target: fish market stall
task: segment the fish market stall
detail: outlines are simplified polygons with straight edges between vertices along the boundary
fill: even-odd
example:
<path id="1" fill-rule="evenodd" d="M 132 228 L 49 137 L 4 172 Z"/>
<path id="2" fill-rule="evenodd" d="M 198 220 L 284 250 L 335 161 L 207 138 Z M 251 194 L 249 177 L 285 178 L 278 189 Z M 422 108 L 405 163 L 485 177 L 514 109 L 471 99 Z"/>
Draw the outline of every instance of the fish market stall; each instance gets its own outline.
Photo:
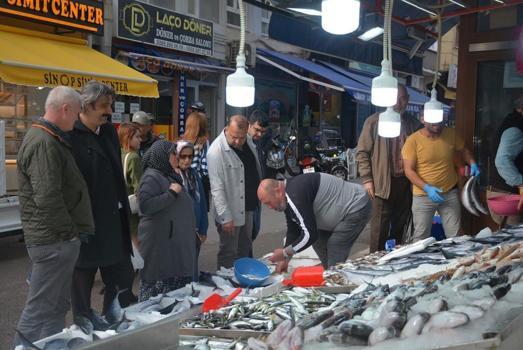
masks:
<path id="1" fill-rule="evenodd" d="M 390 252 L 379 252 L 338 265 L 322 274 L 325 284 L 320 287 L 299 287 L 283 281 L 283 276 L 272 274 L 266 285 L 256 288 L 244 288 L 241 294 L 226 305 L 208 312 L 201 312 L 201 305 L 213 292 L 227 297 L 238 287 L 235 271 L 223 270 L 202 276 L 202 281 L 123 309 L 115 302 L 105 319 L 112 326 L 103 332 L 93 331 L 92 326 L 75 320 L 78 325 L 68 329 L 86 334 L 82 338 L 109 338 L 92 342 L 88 347 L 94 349 L 108 343 L 150 335 L 144 331 L 169 324 L 178 337 L 179 346 L 189 349 L 319 349 L 323 348 L 424 349 L 481 349 L 485 348 L 516 349 L 523 342 L 521 329 L 523 310 L 523 226 L 504 229 L 494 234 L 484 233 L 475 237 L 462 236 L 438 242 L 431 239 L 398 248 Z M 160 333 L 159 338 L 173 335 Z M 44 339 L 38 345 L 45 345 Z"/>
<path id="2" fill-rule="evenodd" d="M 359 348 L 387 349 L 394 348 L 408 349 L 465 348 L 476 349 L 489 348 L 518 349 L 522 339 L 523 284 L 520 280 L 523 273 L 523 243 L 523 227 L 513 227 L 491 235 L 471 237 L 459 237 L 440 242 L 430 240 L 400 248 L 388 254 L 381 252 L 339 265 L 324 274 L 330 286 L 339 286 L 356 281 L 360 286 L 349 294 L 330 295 L 333 301 L 308 310 L 308 301 L 320 295 L 314 288 L 291 288 L 264 300 L 240 300 L 211 314 L 202 314 L 186 321 L 182 326 L 216 330 L 234 328 L 255 329 L 259 327 L 262 333 L 276 327 L 265 339 L 260 336 L 235 345 L 258 349 L 284 349 Z M 198 345 L 206 344 L 203 336 Z"/>

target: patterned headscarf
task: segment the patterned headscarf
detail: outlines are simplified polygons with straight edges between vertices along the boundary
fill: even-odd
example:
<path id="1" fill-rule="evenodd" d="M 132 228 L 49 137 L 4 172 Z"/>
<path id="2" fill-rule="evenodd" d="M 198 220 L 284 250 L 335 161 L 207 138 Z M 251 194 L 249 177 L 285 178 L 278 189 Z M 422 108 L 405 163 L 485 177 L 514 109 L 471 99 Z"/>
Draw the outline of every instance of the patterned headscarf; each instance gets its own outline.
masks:
<path id="1" fill-rule="evenodd" d="M 176 144 L 166 140 L 159 140 L 154 142 L 147 152 L 143 155 L 143 162 L 144 170 L 151 168 L 159 171 L 163 174 L 169 178 L 176 178 L 174 170 L 169 162 L 169 158 L 171 154 L 176 152 Z"/>
<path id="2" fill-rule="evenodd" d="M 184 186 L 193 199 L 199 202 L 199 193 L 197 187 L 196 179 L 194 174 L 192 170 L 190 165 L 189 168 L 184 171 L 180 168 L 180 174 L 182 177 Z M 178 140 L 176 148 L 176 154 L 179 155 L 183 149 L 188 148 L 192 149 L 194 155 L 194 145 L 188 141 L 182 140 Z"/>

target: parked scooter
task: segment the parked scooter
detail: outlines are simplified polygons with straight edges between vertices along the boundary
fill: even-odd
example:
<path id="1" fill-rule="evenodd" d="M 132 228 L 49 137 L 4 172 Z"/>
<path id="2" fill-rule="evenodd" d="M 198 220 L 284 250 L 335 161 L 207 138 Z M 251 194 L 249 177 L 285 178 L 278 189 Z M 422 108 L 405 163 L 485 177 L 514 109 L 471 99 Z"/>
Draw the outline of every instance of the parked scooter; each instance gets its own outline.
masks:
<path id="1" fill-rule="evenodd" d="M 346 161 L 345 159 L 346 155 L 342 147 L 317 148 L 310 140 L 305 140 L 304 144 L 302 157 L 299 163 L 303 173 L 324 172 L 346 180 L 348 176 L 348 170 L 346 166 Z"/>
<path id="2" fill-rule="evenodd" d="M 279 135 L 271 140 L 272 144 L 267 154 L 266 167 L 267 177 L 277 179 L 283 179 L 287 177 L 287 175 L 294 176 L 293 166 L 294 148 L 296 137 L 291 135 L 286 142 L 280 139 Z"/>

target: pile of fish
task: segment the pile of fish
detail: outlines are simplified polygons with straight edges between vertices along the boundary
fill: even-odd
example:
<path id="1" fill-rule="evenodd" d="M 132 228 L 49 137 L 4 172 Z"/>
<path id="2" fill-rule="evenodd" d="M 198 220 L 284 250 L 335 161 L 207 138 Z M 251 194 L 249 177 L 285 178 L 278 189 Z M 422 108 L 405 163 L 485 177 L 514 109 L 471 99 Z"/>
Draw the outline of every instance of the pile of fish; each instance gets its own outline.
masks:
<path id="1" fill-rule="evenodd" d="M 257 345 L 256 349 L 299 349 L 302 345 L 317 342 L 329 342 L 339 345 L 374 345 L 393 338 L 408 338 L 442 329 L 456 328 L 482 317 L 494 305 L 510 291 L 513 284 L 518 282 L 523 274 L 523 263 L 513 261 L 498 268 L 494 265 L 488 268 L 453 276 L 445 275 L 434 281 L 418 281 L 407 284 L 399 284 L 395 286 L 369 284 L 361 291 L 342 300 L 338 299 L 327 308 L 323 308 L 299 321 L 282 323 L 272 332 L 263 345 L 259 340 L 253 340 Z"/>
<path id="2" fill-rule="evenodd" d="M 182 348 L 186 348 L 199 350 L 203 350 L 220 349 L 243 350 L 249 348 L 248 342 L 237 339 L 222 338 L 212 337 L 210 338 L 206 337 L 184 336 L 180 336 L 179 347 Z"/>
<path id="3" fill-rule="evenodd" d="M 93 309 L 88 317 L 75 316 L 73 326 L 48 341 L 39 341 L 37 345 L 29 341 L 21 332 L 17 331 L 23 343 L 15 349 L 19 350 L 30 349 L 53 350 L 67 350 L 74 349 L 88 343 L 133 330 L 158 321 L 167 317 L 179 314 L 190 309 L 199 299 L 195 297 L 199 292 L 190 286 L 164 295 L 160 295 L 122 310 L 119 300 L 119 294 L 125 291 L 120 291 L 111 304 L 105 315 L 100 317 Z"/>
<path id="4" fill-rule="evenodd" d="M 259 298 L 243 297 L 235 299 L 229 306 L 216 310 L 207 313 L 203 313 L 184 321 L 182 327 L 187 328 L 229 329 L 240 330 L 251 330 L 265 332 L 270 332 L 274 330 L 276 326 L 286 320 L 290 320 L 293 322 L 302 322 L 310 315 L 321 309 L 329 307 L 338 300 L 348 295 L 336 295 L 323 292 L 318 290 L 297 287 L 290 290 L 285 290 L 271 297 Z"/>

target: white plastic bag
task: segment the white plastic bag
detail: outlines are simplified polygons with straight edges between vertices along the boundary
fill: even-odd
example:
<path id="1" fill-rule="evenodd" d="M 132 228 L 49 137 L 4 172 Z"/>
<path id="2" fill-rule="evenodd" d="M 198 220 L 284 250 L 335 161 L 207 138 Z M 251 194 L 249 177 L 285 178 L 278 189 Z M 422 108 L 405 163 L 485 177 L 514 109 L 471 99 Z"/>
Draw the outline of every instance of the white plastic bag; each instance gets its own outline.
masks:
<path id="1" fill-rule="evenodd" d="M 131 255 L 131 260 L 133 267 L 134 270 L 138 270 L 143 268 L 144 266 L 144 260 L 143 258 L 136 247 L 134 243 L 132 243 L 133 253 L 132 257 Z"/>

